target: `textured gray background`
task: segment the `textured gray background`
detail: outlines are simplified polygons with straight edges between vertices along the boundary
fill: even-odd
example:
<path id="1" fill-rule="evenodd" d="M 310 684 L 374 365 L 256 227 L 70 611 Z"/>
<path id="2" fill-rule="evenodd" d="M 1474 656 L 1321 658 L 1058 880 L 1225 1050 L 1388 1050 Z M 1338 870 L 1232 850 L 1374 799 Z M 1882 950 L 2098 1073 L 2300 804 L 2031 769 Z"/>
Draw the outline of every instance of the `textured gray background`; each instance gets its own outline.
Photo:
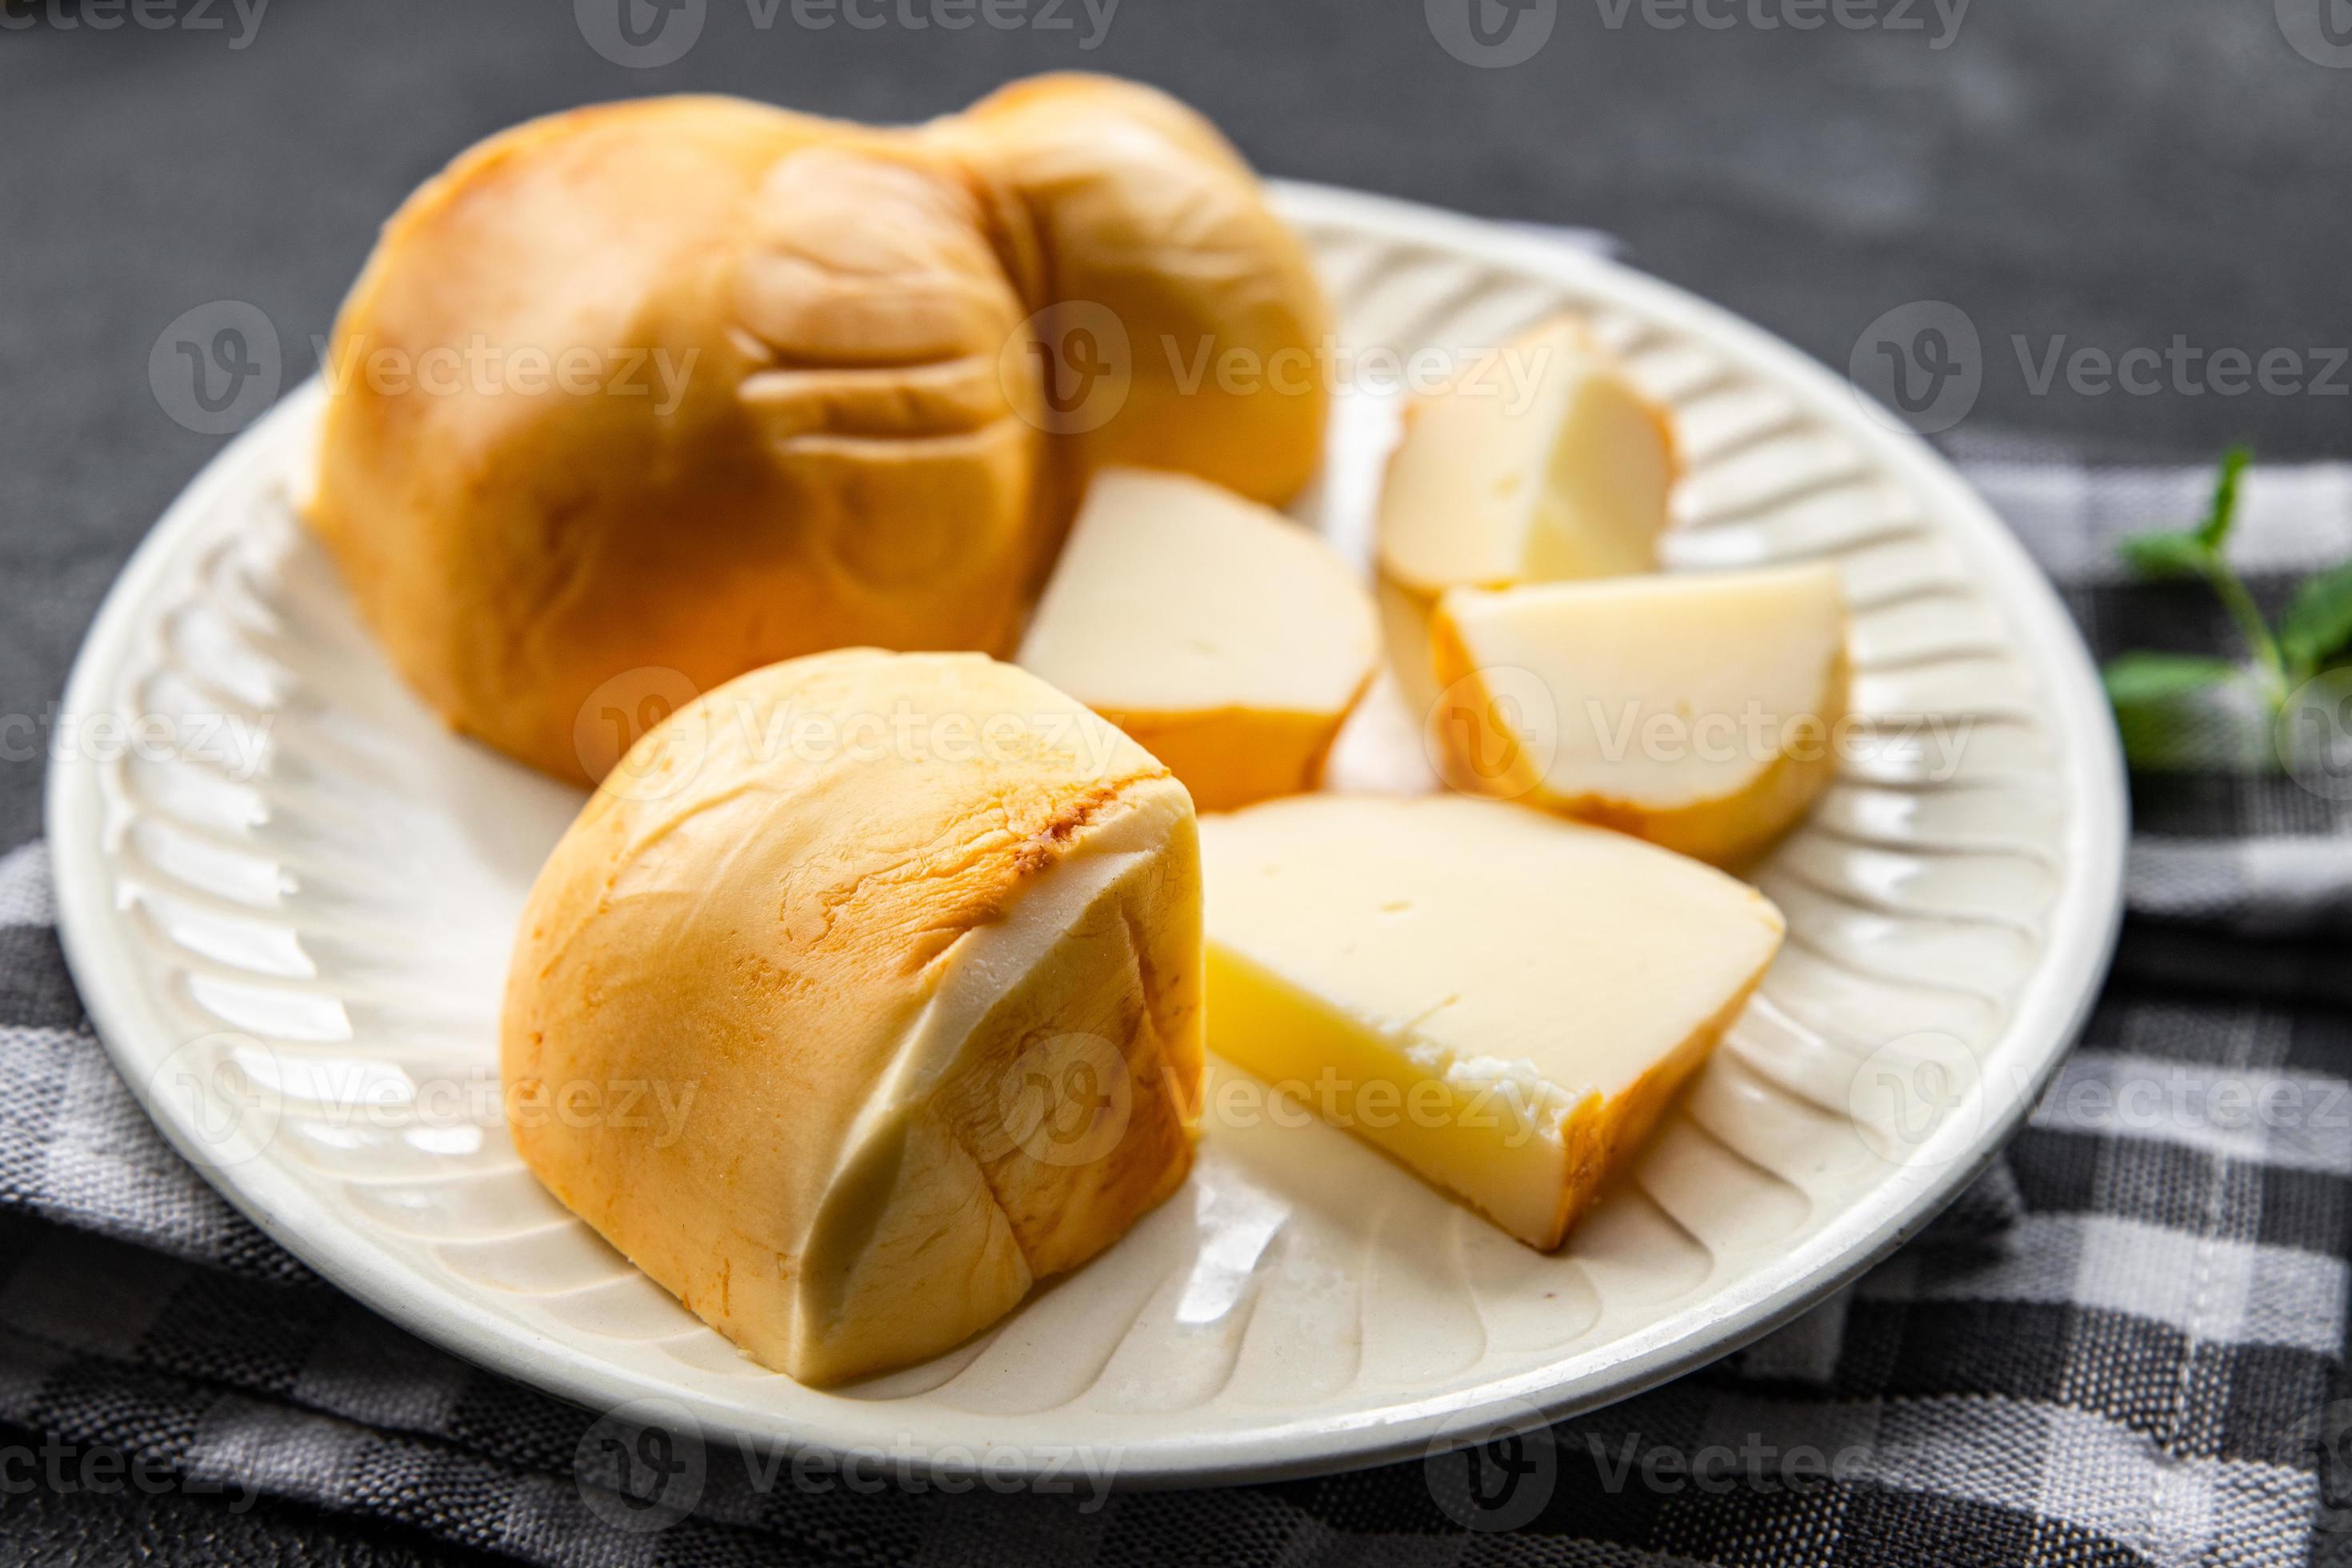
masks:
<path id="1" fill-rule="evenodd" d="M 1924 31 L 1654 30 L 1635 10 L 1612 30 L 1598 0 L 1559 0 L 1555 32 L 1530 61 L 1504 69 L 1473 69 L 1441 49 L 1417 0 L 1121 0 L 1097 48 L 1078 0 L 1072 30 L 801 29 L 786 0 L 764 31 L 746 0 L 710 0 L 700 40 L 675 66 L 639 71 L 607 63 L 586 44 L 568 0 L 274 0 L 243 47 L 232 0 L 214 0 L 220 30 L 96 30 L 68 0 L 37 0 L 38 17 L 0 37 L 0 714 L 38 714 L 57 695 L 82 629 L 121 563 L 170 498 L 220 445 L 168 419 L 147 384 L 148 351 L 174 316 L 213 300 L 249 300 L 274 321 L 297 379 L 381 219 L 410 187 L 470 141 L 520 117 L 587 100 L 688 89 L 727 90 L 846 116 L 908 120 L 955 107 L 1012 76 L 1054 68 L 1111 70 L 1162 83 L 1215 117 L 1263 168 L 1511 217 L 1603 226 L 1625 237 L 1635 263 L 1740 310 L 1841 368 L 1865 324 L 1908 300 L 1950 300 L 1974 318 L 1987 346 L 1984 390 L 1970 427 L 2039 432 L 2126 449 L 2199 455 L 2244 435 L 2273 457 L 2344 454 L 2352 398 L 2032 395 L 2009 342 L 2083 344 L 2305 349 L 2352 342 L 2342 279 L 2352 251 L 2352 70 L 2324 69 L 2291 49 L 2270 0 L 1977 0 L 1945 49 L 1929 4 Z M 263 1529 L 136 1500 L 59 1500 L 0 1515 L 0 1557 L 109 1540 L 205 1554 L 301 1559 L 350 1547 L 338 1528 L 286 1519 Z M 0 761 L 0 848 L 37 832 L 39 760 Z"/>

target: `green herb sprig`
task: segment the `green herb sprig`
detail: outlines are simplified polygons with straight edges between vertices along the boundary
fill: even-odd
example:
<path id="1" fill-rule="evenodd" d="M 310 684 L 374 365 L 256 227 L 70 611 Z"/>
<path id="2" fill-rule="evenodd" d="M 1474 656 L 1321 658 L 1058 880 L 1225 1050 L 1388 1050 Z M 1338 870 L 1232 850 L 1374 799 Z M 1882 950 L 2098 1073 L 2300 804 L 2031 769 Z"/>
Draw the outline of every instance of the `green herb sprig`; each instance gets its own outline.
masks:
<path id="1" fill-rule="evenodd" d="M 2273 629 L 2225 556 L 2251 453 L 2241 444 L 2224 454 L 2205 517 L 2195 528 L 2130 534 L 2119 542 L 2119 553 L 2142 577 L 2155 581 L 2197 578 L 2208 583 L 2235 625 L 2245 650 L 2238 658 L 2139 651 L 2125 653 L 2105 666 L 2103 679 L 2133 764 L 2151 768 L 2190 766 L 2221 754 L 2278 762 L 2268 742 L 2269 730 L 2292 695 L 2352 645 L 2352 561 L 2303 582 Z M 2256 744 L 2223 748 L 2189 740 L 2232 711 L 2261 721 L 2263 735 Z"/>

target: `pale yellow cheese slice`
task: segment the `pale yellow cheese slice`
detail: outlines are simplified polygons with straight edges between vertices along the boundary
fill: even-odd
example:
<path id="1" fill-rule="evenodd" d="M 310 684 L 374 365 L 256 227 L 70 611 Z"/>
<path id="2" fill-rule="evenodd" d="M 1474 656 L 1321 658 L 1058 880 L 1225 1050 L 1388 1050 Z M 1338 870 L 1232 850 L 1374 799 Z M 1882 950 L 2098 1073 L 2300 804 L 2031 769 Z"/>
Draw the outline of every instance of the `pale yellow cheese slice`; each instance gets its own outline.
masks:
<path id="1" fill-rule="evenodd" d="M 1433 654 L 1443 693 L 1437 716 L 1454 783 L 1613 826 L 1721 865 L 1752 855 L 1796 822 L 1835 773 L 1848 698 L 1845 605 L 1837 570 L 1825 564 L 1747 572 L 1679 574 L 1485 591 L 1457 588 L 1442 598 L 1432 624 Z"/>
<path id="2" fill-rule="evenodd" d="M 1496 349 L 1443 391 L 1418 401 L 1408 412 L 1405 433 L 1390 463 L 1378 522 L 1379 560 L 1386 574 L 1428 595 L 1459 584 L 1487 586 L 1640 573 L 1654 569 L 1677 465 L 1670 421 L 1578 322 L 1559 317 Z"/>
<path id="3" fill-rule="evenodd" d="M 1472 797 L 1310 795 L 1201 821 L 1209 945 L 1209 1047 L 1376 1145 L 1533 1247 L 1554 1248 L 1645 1136 L 1674 1091 L 1702 1062 L 1775 955 L 1784 928 L 1778 910 L 1759 894 L 1714 869 L 1624 836 Z"/>
<path id="4" fill-rule="evenodd" d="M 1311 531 L 1245 499 L 1190 476 L 1114 468 L 1097 476 L 1019 654 L 1019 663 L 1118 725 L 1169 766 L 1203 810 L 1227 809 L 1312 788 L 1334 735 L 1370 679 L 1379 656 L 1377 618 L 1366 589 L 1342 559 Z"/>

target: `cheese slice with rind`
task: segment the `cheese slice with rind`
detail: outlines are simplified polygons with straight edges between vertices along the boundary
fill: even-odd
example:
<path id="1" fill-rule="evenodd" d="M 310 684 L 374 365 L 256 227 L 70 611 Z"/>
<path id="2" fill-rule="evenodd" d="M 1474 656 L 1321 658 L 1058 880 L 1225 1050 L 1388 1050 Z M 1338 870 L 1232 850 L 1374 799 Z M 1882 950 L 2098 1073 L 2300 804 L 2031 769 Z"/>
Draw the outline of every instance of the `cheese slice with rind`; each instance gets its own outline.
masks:
<path id="1" fill-rule="evenodd" d="M 1630 837 L 1496 802 L 1457 796 L 1312 795 L 1276 802 L 1201 822 L 1207 889 L 1209 1043 L 1213 1050 L 1371 1142 L 1532 1247 L 1554 1248 L 1640 1145 L 1676 1089 L 1702 1064 L 1774 956 L 1785 928 L 1763 896 L 1714 869 Z"/>
<path id="2" fill-rule="evenodd" d="M 1823 563 L 1744 572 L 1678 574 L 1592 583 L 1535 584 L 1495 592 L 1457 588 L 1441 599 L 1432 623 L 1433 658 L 1443 690 L 1436 712 L 1452 783 L 1618 828 L 1721 865 L 1747 859 L 1791 826 L 1835 774 L 1848 705 L 1847 614 L 1837 569 Z"/>
<path id="3" fill-rule="evenodd" d="M 1380 656 L 1377 616 L 1366 588 L 1336 552 L 1316 534 L 1276 512 L 1196 478 L 1142 469 L 1113 468 L 1097 475 L 1020 651 L 1019 663 L 1111 720 L 1174 771 L 1202 810 L 1223 810 L 1313 788 L 1335 734 L 1369 682 Z"/>

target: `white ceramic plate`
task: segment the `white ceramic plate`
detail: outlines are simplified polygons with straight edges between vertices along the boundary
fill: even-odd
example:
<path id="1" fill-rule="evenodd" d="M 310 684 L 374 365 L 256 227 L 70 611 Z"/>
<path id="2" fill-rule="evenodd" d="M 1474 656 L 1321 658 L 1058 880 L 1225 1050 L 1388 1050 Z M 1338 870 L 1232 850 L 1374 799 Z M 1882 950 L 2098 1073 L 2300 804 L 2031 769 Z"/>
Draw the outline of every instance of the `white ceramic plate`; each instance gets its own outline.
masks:
<path id="1" fill-rule="evenodd" d="M 599 1407 L 651 1398 L 716 1436 L 1037 1473 L 1084 1453 L 1140 1484 L 1272 1478 L 1417 1454 L 1502 1420 L 1605 1404 L 1724 1353 L 1798 1312 L 1916 1230 L 2000 1147 L 2071 1040 L 2103 973 L 2116 922 L 2126 805 L 2114 736 L 2087 659 L 2052 593 L 1991 516 L 1927 448 L 1864 411 L 1844 382 L 1724 312 L 1622 268 L 1498 226 L 1337 191 L 1286 186 L 1280 199 L 1318 252 L 1350 347 L 1474 349 L 1561 307 L 1583 310 L 1676 412 L 1690 463 L 1670 557 L 1678 569 L 1828 556 L 1843 565 L 1855 608 L 1856 709 L 1874 721 L 1816 814 L 1758 872 L 1790 917 L 1790 939 L 1759 999 L 1624 1184 L 1556 1258 L 1531 1253 L 1339 1131 L 1306 1125 L 1209 1123 L 1192 1181 L 1113 1249 L 953 1355 L 847 1391 L 814 1392 L 744 1360 L 547 1197 L 515 1159 L 496 1112 L 495 1018 L 511 927 L 532 876 L 580 797 L 447 733 L 395 679 L 290 510 L 320 405 L 313 384 L 227 447 L 172 508 L 117 584 L 79 656 L 68 708 L 145 727 L 89 731 L 52 768 L 49 825 L 67 952 L 107 1047 L 171 1139 L 273 1237 L 405 1328 L 497 1370 Z M 1342 396 L 1328 479 L 1300 510 L 1360 553 L 1394 399 Z M 1383 682 L 1334 757 L 1341 785 L 1419 787 L 1411 673 Z"/>

